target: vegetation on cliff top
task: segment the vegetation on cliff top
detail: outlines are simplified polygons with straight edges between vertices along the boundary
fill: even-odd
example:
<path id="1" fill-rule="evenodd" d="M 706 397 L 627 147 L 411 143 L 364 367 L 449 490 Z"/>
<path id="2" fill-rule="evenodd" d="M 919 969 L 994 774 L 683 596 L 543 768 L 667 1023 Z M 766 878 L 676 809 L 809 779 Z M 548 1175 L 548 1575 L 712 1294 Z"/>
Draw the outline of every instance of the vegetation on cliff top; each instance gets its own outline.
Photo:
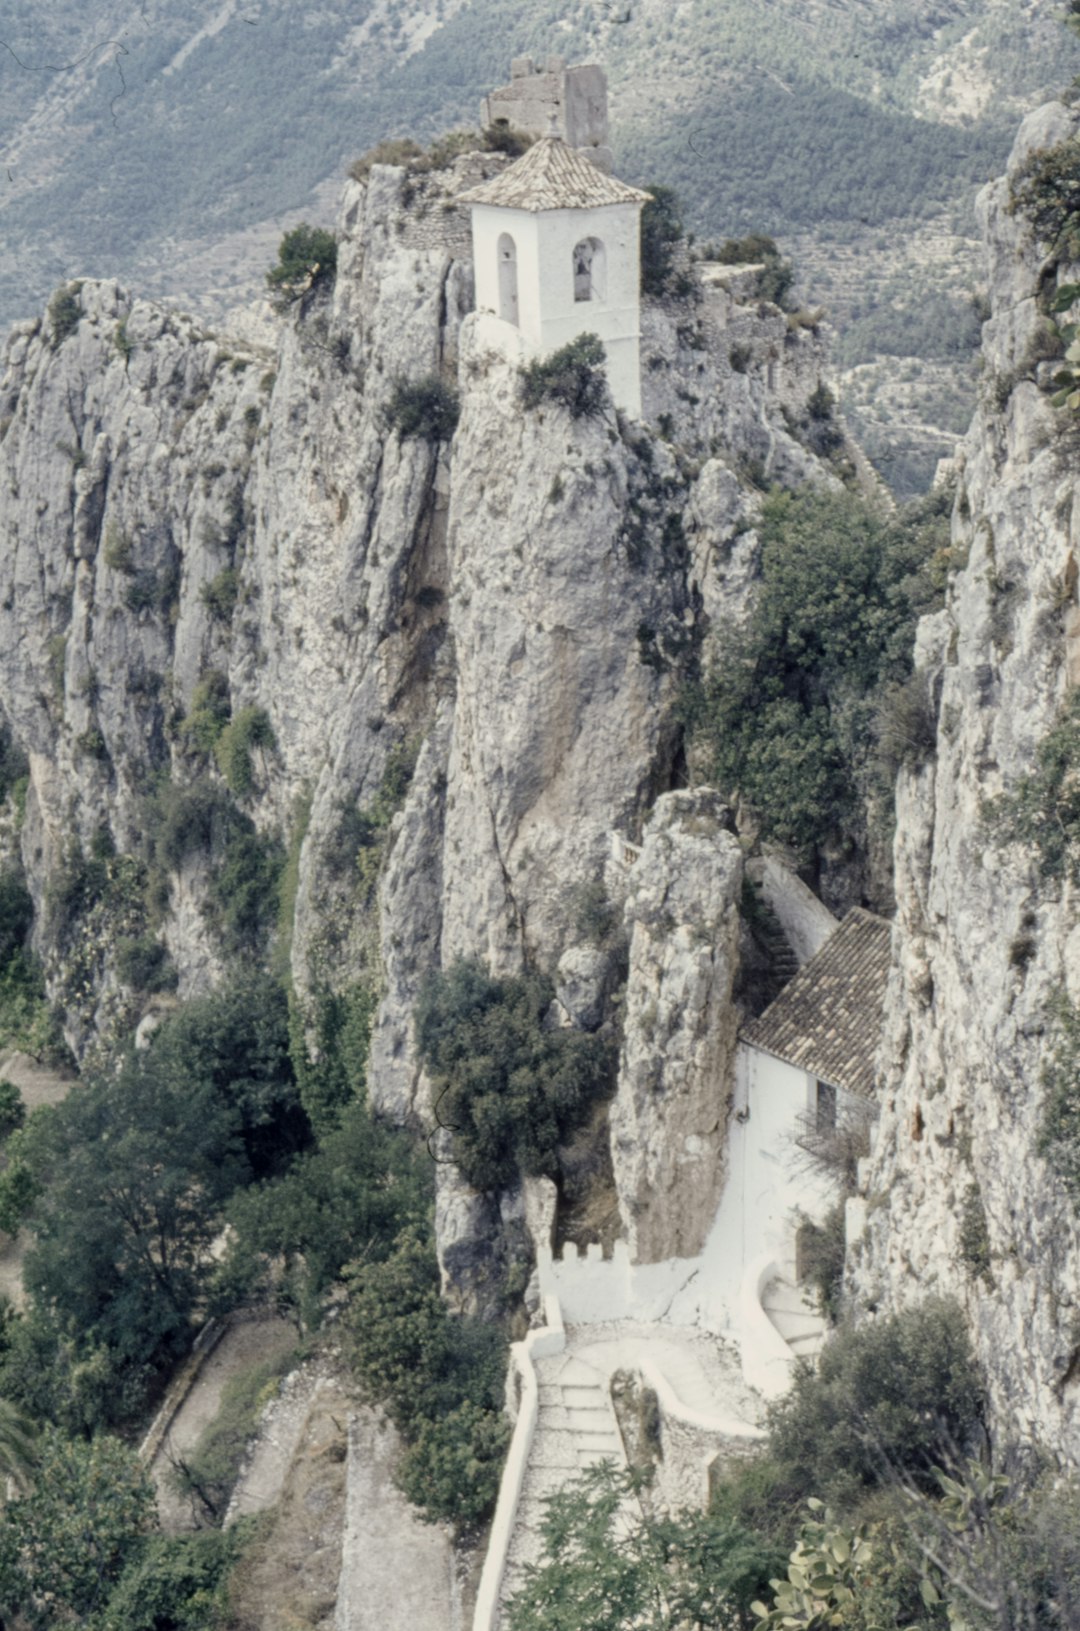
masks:
<path id="1" fill-rule="evenodd" d="M 938 603 L 948 562 L 950 493 L 941 489 L 895 517 L 855 493 L 807 489 L 797 493 L 773 492 L 764 502 L 761 519 L 761 577 L 749 618 L 730 638 L 716 666 L 688 699 L 688 715 L 705 774 L 752 805 L 764 833 L 785 841 L 811 867 L 822 848 L 839 838 L 866 849 L 867 802 L 902 763 L 933 750 L 932 699 L 912 685 L 911 656 L 916 617 Z"/>

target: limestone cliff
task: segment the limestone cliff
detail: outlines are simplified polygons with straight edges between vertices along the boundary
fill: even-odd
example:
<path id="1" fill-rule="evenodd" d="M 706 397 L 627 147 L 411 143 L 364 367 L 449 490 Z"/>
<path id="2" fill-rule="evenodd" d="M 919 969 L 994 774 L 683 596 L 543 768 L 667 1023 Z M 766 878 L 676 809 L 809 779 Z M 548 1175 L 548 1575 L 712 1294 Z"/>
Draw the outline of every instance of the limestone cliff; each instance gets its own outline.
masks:
<path id="1" fill-rule="evenodd" d="M 659 800 L 646 830 L 642 850 L 629 875 L 625 917 L 631 932 L 623 1051 L 617 1095 L 610 1116 L 616 1183 L 632 1260 L 641 1262 L 698 1255 L 715 1212 L 726 1173 L 728 1116 L 738 1013 L 731 999 L 738 958 L 743 857 L 726 809 L 715 793 L 705 790 L 669 794 Z"/>
<path id="2" fill-rule="evenodd" d="M 984 332 L 982 402 L 959 455 L 953 549 L 968 561 L 952 582 L 945 609 L 919 628 L 918 660 L 938 701 L 936 755 L 902 775 L 898 789 L 894 958 L 883 1047 L 884 1110 L 867 1181 L 865 1238 L 852 1254 L 854 1283 L 864 1305 L 892 1305 L 937 1288 L 959 1296 L 967 1308 L 1002 1426 L 1080 1455 L 1080 1231 L 1058 1180 L 1034 1151 L 1043 1094 L 1041 1071 L 1053 1042 L 1052 1000 L 1061 988 L 1080 996 L 1080 920 L 1074 888 L 1041 878 L 1034 854 L 985 822 L 985 803 L 1027 774 L 1076 674 L 1078 509 L 1074 430 L 1048 399 L 1045 339 L 1046 254 L 1021 214 L 1010 213 L 1007 179 L 984 190 L 979 205 L 988 249 L 993 312 Z M 1075 115 L 1055 103 L 1024 123 L 1010 162 L 1011 175 L 1033 149 L 1054 145 L 1076 129 Z"/>
<path id="3" fill-rule="evenodd" d="M 613 828 L 635 838 L 655 797 L 679 779 L 679 737 L 672 706 L 683 672 L 712 625 L 736 611 L 753 546 L 754 478 L 829 479 L 797 434 L 824 362 L 817 333 L 716 287 L 646 312 L 643 425 L 606 411 L 577 421 L 555 403 L 524 412 L 514 369 L 482 348 L 474 321 L 467 224 L 454 196 L 505 160 L 468 153 L 440 172 L 380 166 L 345 190 L 333 292 L 316 288 L 260 342 L 206 332 L 107 283 L 84 283 L 44 320 L 17 326 L 6 345 L 0 390 L 0 713 L 31 758 L 22 858 L 38 911 L 35 934 L 69 1042 L 79 1055 L 137 1019 L 153 1001 L 116 948 L 166 946 L 182 998 L 222 978 L 230 959 L 264 951 L 273 932 L 316 1047 L 318 995 L 360 981 L 379 996 L 368 1077 L 374 1103 L 400 1120 L 425 1118 L 425 1088 L 411 1050 L 410 1011 L 425 972 L 460 955 L 480 955 L 495 971 L 577 969 L 566 1013 L 577 1024 L 608 1022 L 618 952 L 595 948 L 582 928 L 582 900 L 601 886 Z M 445 1266 L 465 1284 L 496 1211 L 441 1166 L 440 1243 Z M 436 376 L 460 389 L 461 417 L 452 440 L 402 434 L 387 412 L 397 383 Z M 732 920 L 723 838 L 689 839 L 716 861 L 716 899 L 682 916 L 688 941 Z M 258 919 L 259 865 L 289 851 L 281 921 Z M 254 917 L 235 923 L 222 892 L 242 858 Z M 680 1123 L 679 1139 L 716 1138 L 715 1106 L 704 1129 Z M 700 994 L 704 1016 L 725 983 L 715 969 Z M 690 1054 L 666 1068 L 675 1098 Z"/>

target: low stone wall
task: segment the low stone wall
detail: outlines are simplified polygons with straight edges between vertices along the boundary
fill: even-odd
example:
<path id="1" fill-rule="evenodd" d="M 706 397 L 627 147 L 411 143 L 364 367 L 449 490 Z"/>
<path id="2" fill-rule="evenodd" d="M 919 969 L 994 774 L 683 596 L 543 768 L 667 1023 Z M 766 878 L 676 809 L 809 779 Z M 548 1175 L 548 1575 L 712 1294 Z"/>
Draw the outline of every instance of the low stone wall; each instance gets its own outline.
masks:
<path id="1" fill-rule="evenodd" d="M 760 880 L 763 898 L 777 918 L 786 938 L 801 966 L 820 950 L 838 926 L 838 921 L 806 884 L 774 855 L 766 855 L 761 861 L 749 863 L 748 871 Z"/>
<path id="2" fill-rule="evenodd" d="M 139 1448 L 139 1457 L 146 1466 L 150 1466 L 160 1450 L 175 1418 L 194 1386 L 206 1362 L 228 1329 L 227 1321 L 210 1320 L 198 1333 L 189 1356 L 171 1383 L 161 1406 Z"/>

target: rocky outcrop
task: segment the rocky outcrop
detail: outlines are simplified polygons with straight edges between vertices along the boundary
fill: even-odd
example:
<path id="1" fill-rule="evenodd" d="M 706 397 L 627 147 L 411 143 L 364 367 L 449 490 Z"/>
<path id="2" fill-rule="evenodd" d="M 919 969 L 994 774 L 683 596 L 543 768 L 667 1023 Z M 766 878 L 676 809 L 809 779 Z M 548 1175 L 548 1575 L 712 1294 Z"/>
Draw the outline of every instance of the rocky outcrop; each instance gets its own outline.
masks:
<path id="1" fill-rule="evenodd" d="M 753 520 L 762 478 L 831 479 L 793 431 L 822 376 L 822 342 L 769 306 L 741 305 L 722 289 L 651 305 L 646 316 L 646 424 L 630 424 L 612 409 L 578 420 L 554 402 L 524 413 L 512 368 L 484 349 L 473 319 L 467 224 L 453 198 L 506 160 L 475 152 L 419 174 L 378 164 L 343 197 L 336 282 L 310 290 L 283 320 L 217 336 L 105 283 L 82 283 L 65 310 L 12 332 L 0 382 L 0 712 L 32 761 L 21 854 L 38 912 L 36 936 L 70 1044 L 79 1054 L 137 1021 L 149 1003 L 115 953 L 119 942 L 165 946 L 183 998 L 222 979 L 238 949 L 222 931 L 226 836 L 237 835 L 249 863 L 289 853 L 286 905 L 248 957 L 275 932 L 302 1017 L 315 1014 L 319 992 L 361 982 L 379 998 L 370 1051 L 369 1092 L 379 1110 L 426 1126 L 426 1086 L 413 1053 L 410 1013 L 424 975 L 458 956 L 478 956 L 497 972 L 559 968 L 562 1019 L 589 1029 L 612 1023 L 620 951 L 582 925 L 602 894 L 611 829 L 635 836 L 655 798 L 680 774 L 674 699 L 694 654 L 736 617 L 755 568 Z M 693 1028 L 718 1012 L 725 967 L 669 966 L 658 919 L 638 977 L 691 1004 L 662 1074 L 670 1102 L 700 1098 Z M 438 1209 L 444 1267 L 464 1285 L 479 1274 L 486 1236 L 524 1239 L 520 1197 L 480 1198 L 443 1164 Z M 461 418 L 453 438 L 401 433 L 389 410 L 397 382 L 435 378 L 460 390 Z M 726 921 L 718 881 L 707 906 L 686 900 L 686 935 Z M 677 844 L 716 868 L 719 839 L 688 835 Z M 676 1136 L 719 1146 L 697 1109 Z M 693 1233 L 688 1200 L 673 1228 L 680 1241 Z M 683 1148 L 680 1163 L 705 1171 L 707 1156 Z M 645 1072 L 643 1033 L 626 1054 Z"/>
<path id="2" fill-rule="evenodd" d="M 1041 1073 L 1055 1036 L 1051 1002 L 1063 988 L 1080 997 L 1078 910 L 1074 888 L 1040 877 L 1036 856 L 986 820 L 986 803 L 1033 768 L 1035 749 L 1054 723 L 1070 683 L 1080 529 L 1072 423 L 1049 401 L 1038 362 L 1046 256 L 1022 216 L 1010 213 L 1007 180 L 980 195 L 994 311 L 984 331 L 984 397 L 960 453 L 952 548 L 968 562 L 952 581 L 945 608 L 920 626 L 917 661 L 939 706 L 936 756 L 901 776 L 897 797 L 896 928 L 884 1043 L 882 1117 L 868 1176 L 866 1236 L 851 1254 L 853 1284 L 864 1307 L 892 1306 L 937 1289 L 961 1298 L 989 1375 L 998 1425 L 1004 1434 L 1040 1439 L 1076 1459 L 1080 1451 L 1080 1230 L 1058 1180 L 1034 1150 L 1043 1096 Z M 1075 115 L 1056 103 L 1026 120 L 1009 163 L 1011 174 L 1033 148 L 1051 146 L 1076 130 Z"/>
<path id="3" fill-rule="evenodd" d="M 726 808 L 713 792 L 670 793 L 658 800 L 645 833 L 641 853 L 630 872 L 625 917 L 630 933 L 630 961 L 625 1003 L 625 1028 L 618 1086 L 610 1117 L 614 1171 L 624 1229 L 634 1261 L 649 1262 L 699 1253 L 723 1188 L 737 1013 L 730 998 L 737 969 L 743 860 Z"/>

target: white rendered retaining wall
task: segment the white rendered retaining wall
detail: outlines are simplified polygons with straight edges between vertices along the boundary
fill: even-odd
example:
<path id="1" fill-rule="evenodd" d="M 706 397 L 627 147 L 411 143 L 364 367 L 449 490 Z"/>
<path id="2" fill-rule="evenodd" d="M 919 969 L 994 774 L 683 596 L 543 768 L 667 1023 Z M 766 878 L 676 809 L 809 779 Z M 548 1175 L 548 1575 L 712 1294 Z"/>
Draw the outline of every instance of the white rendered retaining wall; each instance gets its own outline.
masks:
<path id="1" fill-rule="evenodd" d="M 691 1324 L 697 1320 L 698 1304 L 693 1288 L 701 1269 L 701 1259 L 670 1259 L 656 1264 L 632 1264 L 626 1241 L 615 1241 L 611 1259 L 604 1259 L 600 1244 L 590 1244 L 583 1255 L 574 1243 L 565 1244 L 559 1260 L 548 1249 L 538 1249 L 537 1262 L 541 1292 L 556 1296 L 567 1324 L 593 1324 L 617 1320 L 660 1321 Z"/>
<path id="2" fill-rule="evenodd" d="M 762 1303 L 762 1294 L 771 1281 L 781 1276 L 781 1270 L 772 1253 L 766 1252 L 750 1263 L 745 1272 L 740 1290 L 738 1311 L 740 1352 L 744 1380 L 769 1399 L 777 1398 L 789 1389 L 795 1354 L 772 1322 Z"/>

